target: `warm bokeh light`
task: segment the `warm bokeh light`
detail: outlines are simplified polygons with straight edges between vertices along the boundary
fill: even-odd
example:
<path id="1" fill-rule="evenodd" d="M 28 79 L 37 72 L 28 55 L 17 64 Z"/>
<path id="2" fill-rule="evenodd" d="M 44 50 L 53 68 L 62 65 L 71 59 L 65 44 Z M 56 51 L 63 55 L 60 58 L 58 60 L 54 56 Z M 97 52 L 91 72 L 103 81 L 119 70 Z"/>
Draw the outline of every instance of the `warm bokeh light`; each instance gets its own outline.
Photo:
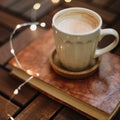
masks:
<path id="1" fill-rule="evenodd" d="M 16 27 L 18 29 L 22 26 L 18 24 Z"/>
<path id="2" fill-rule="evenodd" d="M 59 0 L 51 0 L 52 3 L 55 4 L 59 3 L 61 1 Z"/>
<path id="3" fill-rule="evenodd" d="M 10 53 L 11 51 L 11 55 L 12 53 L 14 56 L 15 52 L 14 49 L 11 49 Z"/>
<path id="4" fill-rule="evenodd" d="M 15 62 L 12 64 L 16 67 L 18 67 L 18 64 Z"/>
<path id="5" fill-rule="evenodd" d="M 36 73 L 36 76 L 39 77 L 41 75 L 38 73 Z"/>
<path id="6" fill-rule="evenodd" d="M 14 91 L 14 95 L 17 95 L 18 93 L 18 89 L 15 89 Z"/>
<path id="7" fill-rule="evenodd" d="M 41 6 L 41 4 L 39 3 L 35 3 L 33 6 L 34 11 L 35 10 L 38 10 Z"/>
<path id="8" fill-rule="evenodd" d="M 26 72 L 30 75 L 34 74 L 33 73 L 29 68 Z"/>
<path id="9" fill-rule="evenodd" d="M 45 22 L 41 22 L 40 25 L 42 27 L 46 27 L 46 23 Z"/>
<path id="10" fill-rule="evenodd" d="M 30 26 L 30 30 L 32 31 L 35 31 L 37 28 L 37 26 L 38 25 L 34 24 Z"/>
<path id="11" fill-rule="evenodd" d="M 68 3 L 72 1 L 73 0 L 63 0 Z"/>

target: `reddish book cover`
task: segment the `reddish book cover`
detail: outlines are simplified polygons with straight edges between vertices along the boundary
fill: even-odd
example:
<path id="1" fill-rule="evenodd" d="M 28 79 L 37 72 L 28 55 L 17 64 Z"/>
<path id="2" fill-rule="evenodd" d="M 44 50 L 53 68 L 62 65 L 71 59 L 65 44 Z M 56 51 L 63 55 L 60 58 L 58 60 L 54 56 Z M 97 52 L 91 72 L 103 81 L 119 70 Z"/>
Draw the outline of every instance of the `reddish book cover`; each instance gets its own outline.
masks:
<path id="1" fill-rule="evenodd" d="M 102 118 L 103 114 L 107 117 L 103 117 L 103 119 L 107 119 L 106 118 L 110 119 L 118 109 L 120 105 L 119 106 L 120 98 L 120 57 L 111 53 L 107 53 L 102 56 L 98 70 L 92 75 L 86 78 L 82 79 L 77 79 L 71 80 L 63 77 L 55 73 L 51 66 L 50 67 L 49 57 L 51 53 L 51 52 L 55 46 L 53 34 L 53 30 L 49 30 L 43 35 L 39 38 L 30 44 L 23 50 L 19 53 L 18 52 L 17 56 L 20 62 L 24 69 L 24 71 L 19 69 L 14 58 L 10 61 L 10 63 L 13 67 L 19 70 L 23 73 L 27 75 L 29 70 L 30 74 L 34 76 L 37 73 L 39 73 L 39 77 L 35 76 L 35 81 L 33 80 L 30 81 L 30 84 L 41 91 L 61 102 L 84 113 L 97 119 L 100 117 L 97 113 L 99 110 Z M 13 74 L 25 80 L 25 79 L 19 72 L 15 72 L 15 69 L 13 73 Z M 48 86 L 42 89 L 41 84 L 44 83 Z M 56 90 L 60 91 L 60 95 L 56 93 L 54 93 L 55 91 Z M 50 93 L 49 87 L 51 90 L 53 87 L 53 92 Z M 64 98 L 64 96 L 69 96 L 70 99 Z M 70 100 L 71 99 L 72 101 L 72 97 L 73 99 L 72 104 Z M 74 102 L 77 101 L 77 104 Z M 40 83 L 39 85 L 39 81 L 41 81 Z M 37 81 L 36 83 L 34 82 Z"/>

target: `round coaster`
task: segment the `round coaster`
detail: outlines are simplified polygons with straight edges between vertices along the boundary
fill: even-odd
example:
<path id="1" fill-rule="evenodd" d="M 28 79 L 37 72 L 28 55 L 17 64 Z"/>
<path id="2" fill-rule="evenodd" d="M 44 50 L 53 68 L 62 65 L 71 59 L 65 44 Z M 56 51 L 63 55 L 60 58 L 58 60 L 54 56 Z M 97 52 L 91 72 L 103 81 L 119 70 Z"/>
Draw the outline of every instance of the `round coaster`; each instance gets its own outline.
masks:
<path id="1" fill-rule="evenodd" d="M 52 67 L 55 72 L 60 75 L 66 78 L 71 79 L 82 79 L 87 77 L 93 74 L 97 69 L 99 67 L 100 61 L 99 59 L 95 59 L 93 63 L 88 69 L 81 71 L 78 72 L 70 71 L 64 68 L 60 62 L 57 55 L 56 50 L 53 50 L 51 55 L 50 56 L 49 60 Z"/>

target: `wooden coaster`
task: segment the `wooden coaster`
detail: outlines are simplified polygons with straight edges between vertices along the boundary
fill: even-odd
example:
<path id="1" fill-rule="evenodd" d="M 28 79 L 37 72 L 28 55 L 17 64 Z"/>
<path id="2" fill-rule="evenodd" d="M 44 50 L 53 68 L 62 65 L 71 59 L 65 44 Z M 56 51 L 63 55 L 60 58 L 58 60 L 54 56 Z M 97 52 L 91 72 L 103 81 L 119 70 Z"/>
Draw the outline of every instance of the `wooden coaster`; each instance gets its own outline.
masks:
<path id="1" fill-rule="evenodd" d="M 53 50 L 50 56 L 49 60 L 52 67 L 55 72 L 60 75 L 66 78 L 71 79 L 82 79 L 87 77 L 93 74 L 97 69 L 99 67 L 100 61 L 99 59 L 95 59 L 94 62 L 95 63 L 88 68 L 88 69 L 81 71 L 78 72 L 70 71 L 64 68 L 60 62 L 56 53 L 56 50 Z"/>

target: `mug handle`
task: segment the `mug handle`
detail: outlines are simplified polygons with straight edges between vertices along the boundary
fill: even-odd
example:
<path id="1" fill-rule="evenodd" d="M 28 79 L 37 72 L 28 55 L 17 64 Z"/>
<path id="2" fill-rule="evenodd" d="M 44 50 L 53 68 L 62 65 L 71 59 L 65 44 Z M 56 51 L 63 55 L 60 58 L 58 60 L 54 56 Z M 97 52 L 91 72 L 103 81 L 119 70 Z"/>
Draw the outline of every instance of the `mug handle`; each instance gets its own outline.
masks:
<path id="1" fill-rule="evenodd" d="M 119 41 L 119 35 L 117 31 L 113 29 L 102 29 L 100 34 L 101 34 L 100 38 L 100 42 L 104 36 L 109 35 L 113 35 L 115 38 L 113 42 L 104 48 L 99 49 L 98 48 L 95 52 L 94 58 L 99 57 L 101 55 L 105 54 L 105 53 L 110 51 L 117 46 L 117 45 Z"/>

